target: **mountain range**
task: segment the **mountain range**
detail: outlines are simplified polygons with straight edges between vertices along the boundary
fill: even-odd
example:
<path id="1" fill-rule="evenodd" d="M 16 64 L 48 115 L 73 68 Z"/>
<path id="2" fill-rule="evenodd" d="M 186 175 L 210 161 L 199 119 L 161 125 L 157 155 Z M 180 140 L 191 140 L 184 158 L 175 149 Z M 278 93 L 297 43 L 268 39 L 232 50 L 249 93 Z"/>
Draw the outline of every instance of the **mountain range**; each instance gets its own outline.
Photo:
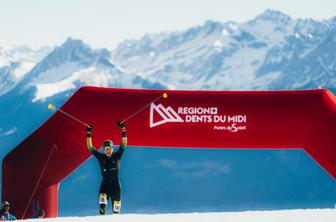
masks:
<path id="1" fill-rule="evenodd" d="M 327 88 L 336 93 L 336 17 L 320 21 L 309 19 L 295 19 L 278 11 L 268 10 L 253 19 L 242 23 L 231 21 L 220 22 L 207 20 L 204 24 L 180 31 L 146 34 L 140 39 L 123 41 L 114 49 L 93 49 L 81 40 L 69 38 L 61 45 L 56 47 L 44 47 L 40 49 L 31 49 L 25 46 L 16 46 L 12 47 L 0 46 L 0 136 L 1 142 L 0 159 L 53 114 L 45 108 L 49 102 L 60 106 L 80 87 L 85 85 L 124 88 L 222 90 L 269 90 Z"/>
<path id="2" fill-rule="evenodd" d="M 69 38 L 61 45 L 53 48 L 49 47 L 34 50 L 27 47 L 0 47 L 0 96 L 1 120 L 0 136 L 4 142 L 3 147 L 7 151 L 31 132 L 51 114 L 39 107 L 44 106 L 47 100 L 60 105 L 79 87 L 85 85 L 127 88 L 153 88 L 209 90 L 271 90 L 292 89 L 325 88 L 335 91 L 336 85 L 336 58 L 334 54 L 336 47 L 336 17 L 326 20 L 319 21 L 311 19 L 294 19 L 278 11 L 268 10 L 249 21 L 240 24 L 233 21 L 221 22 L 207 21 L 202 25 L 179 31 L 148 34 L 137 40 L 127 40 L 121 43 L 114 49 L 93 49 L 82 41 Z M 24 120 L 17 117 L 25 115 L 30 110 L 38 110 L 41 118 L 37 117 L 31 127 L 20 127 Z M 14 143 L 8 141 L 8 137 L 18 134 Z"/>
<path id="3" fill-rule="evenodd" d="M 310 19 L 292 19 L 288 16 L 280 12 L 268 10 L 250 21 L 244 23 L 207 21 L 201 26 L 191 28 L 184 31 L 171 33 L 149 34 L 138 40 L 124 41 L 112 53 L 113 60 L 127 70 L 134 73 L 140 73 L 144 76 L 151 79 L 158 79 L 169 87 L 180 89 L 244 90 L 296 89 L 323 87 L 328 88 L 335 88 L 335 81 L 332 77 L 335 72 L 335 58 L 333 54 L 335 47 L 336 18 L 323 21 L 317 21 Z"/>

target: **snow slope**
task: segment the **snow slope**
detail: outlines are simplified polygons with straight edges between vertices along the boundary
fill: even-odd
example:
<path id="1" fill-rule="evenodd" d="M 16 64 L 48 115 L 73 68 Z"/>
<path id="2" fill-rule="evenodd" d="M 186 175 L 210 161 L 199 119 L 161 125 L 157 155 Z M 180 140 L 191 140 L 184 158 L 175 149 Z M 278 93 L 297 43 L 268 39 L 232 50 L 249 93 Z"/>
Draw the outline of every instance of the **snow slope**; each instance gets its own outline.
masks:
<path id="1" fill-rule="evenodd" d="M 79 222 L 87 222 L 91 221 L 98 222 L 112 221 L 117 222 L 186 222 L 184 221 L 193 222 L 220 222 L 224 221 L 233 222 L 305 222 L 334 222 L 336 219 L 336 210 L 332 209 L 316 209 L 314 210 L 294 210 L 272 211 L 258 211 L 236 212 L 201 213 L 161 214 L 134 214 L 112 215 L 108 216 L 72 217 L 57 218 L 42 220 L 45 222 L 62 222 L 66 221 Z M 26 220 L 27 222 L 32 221 L 40 221 L 38 220 Z"/>

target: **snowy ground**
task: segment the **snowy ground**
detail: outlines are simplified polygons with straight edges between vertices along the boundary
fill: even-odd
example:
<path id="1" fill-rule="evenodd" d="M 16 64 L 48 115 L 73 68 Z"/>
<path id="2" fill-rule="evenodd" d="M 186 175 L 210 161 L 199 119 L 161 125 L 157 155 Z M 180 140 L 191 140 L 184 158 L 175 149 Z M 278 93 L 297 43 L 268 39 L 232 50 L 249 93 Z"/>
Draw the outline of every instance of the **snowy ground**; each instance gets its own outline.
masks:
<path id="1" fill-rule="evenodd" d="M 225 221 L 230 222 L 336 222 L 336 209 L 324 209 L 322 210 L 318 209 L 316 210 L 294 210 L 272 211 L 258 211 L 236 212 L 212 213 L 194 213 L 172 214 L 155 214 L 151 215 L 145 214 L 129 214 L 105 216 L 76 217 L 68 217 L 49 219 L 42 220 L 45 222 L 58 222 L 62 221 L 81 222 L 104 222 L 108 221 L 119 222 L 191 222 L 221 222 Z M 38 221 L 36 220 L 26 220 L 27 222 L 32 221 Z"/>

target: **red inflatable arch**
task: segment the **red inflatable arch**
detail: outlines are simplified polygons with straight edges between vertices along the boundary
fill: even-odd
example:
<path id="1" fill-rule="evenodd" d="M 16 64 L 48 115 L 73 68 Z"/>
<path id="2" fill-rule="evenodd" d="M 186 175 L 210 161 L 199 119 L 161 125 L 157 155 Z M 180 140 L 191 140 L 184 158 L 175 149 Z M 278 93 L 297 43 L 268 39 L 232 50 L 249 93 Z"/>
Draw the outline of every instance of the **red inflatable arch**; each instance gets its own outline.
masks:
<path id="1" fill-rule="evenodd" d="M 336 100 L 333 94 L 327 90 L 306 90 L 302 91 L 250 91 L 246 92 L 220 91 L 167 91 L 168 99 L 161 98 L 154 103 L 126 122 L 130 146 L 210 148 L 279 149 L 303 149 L 329 173 L 332 177 L 336 179 Z M 86 148 L 86 130 L 84 126 L 57 111 L 52 117 L 6 156 L 3 162 L 2 194 L 3 198 L 13 203 L 12 211 L 16 216 L 21 217 L 39 180 L 34 199 L 38 199 L 42 208 L 46 210 L 47 217 L 57 217 L 58 187 L 60 182 L 84 162 L 90 155 Z M 84 87 L 78 90 L 61 108 L 85 122 L 91 123 L 95 126 L 94 135 L 94 144 L 101 144 L 106 138 L 110 138 L 114 141 L 120 141 L 120 134 L 115 122 L 124 119 L 165 92 L 161 90 L 143 90 Z M 41 173 L 49 157 L 50 157 L 42 178 L 40 178 Z M 26 217 L 30 216 L 31 212 L 27 211 Z"/>

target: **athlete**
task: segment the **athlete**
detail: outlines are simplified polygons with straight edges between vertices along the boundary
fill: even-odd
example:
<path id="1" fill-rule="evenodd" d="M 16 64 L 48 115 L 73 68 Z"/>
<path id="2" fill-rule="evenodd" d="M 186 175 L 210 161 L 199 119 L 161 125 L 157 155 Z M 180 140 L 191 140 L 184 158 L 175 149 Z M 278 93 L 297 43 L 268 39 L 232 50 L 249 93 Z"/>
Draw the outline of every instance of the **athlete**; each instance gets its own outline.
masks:
<path id="1" fill-rule="evenodd" d="M 121 187 L 119 179 L 119 175 L 120 165 L 121 158 L 126 146 L 127 142 L 126 130 L 125 125 L 122 121 L 118 121 L 117 124 L 121 129 L 122 135 L 122 141 L 120 146 L 118 150 L 114 153 L 113 152 L 114 148 L 112 140 L 106 140 L 103 144 L 104 153 L 100 153 L 93 147 L 92 142 L 92 134 L 93 126 L 89 125 L 87 128 L 87 147 L 90 152 L 96 157 L 99 163 L 102 176 L 102 180 L 99 191 L 99 207 L 100 205 L 99 213 L 102 215 L 106 215 L 107 211 L 107 204 L 109 199 L 111 199 L 112 205 L 113 213 L 118 214 L 120 213 L 121 205 Z"/>
<path id="2" fill-rule="evenodd" d="M 1 221 L 16 220 L 15 216 L 11 215 L 9 212 L 10 205 L 8 201 L 3 201 L 1 204 L 0 219 Z"/>

